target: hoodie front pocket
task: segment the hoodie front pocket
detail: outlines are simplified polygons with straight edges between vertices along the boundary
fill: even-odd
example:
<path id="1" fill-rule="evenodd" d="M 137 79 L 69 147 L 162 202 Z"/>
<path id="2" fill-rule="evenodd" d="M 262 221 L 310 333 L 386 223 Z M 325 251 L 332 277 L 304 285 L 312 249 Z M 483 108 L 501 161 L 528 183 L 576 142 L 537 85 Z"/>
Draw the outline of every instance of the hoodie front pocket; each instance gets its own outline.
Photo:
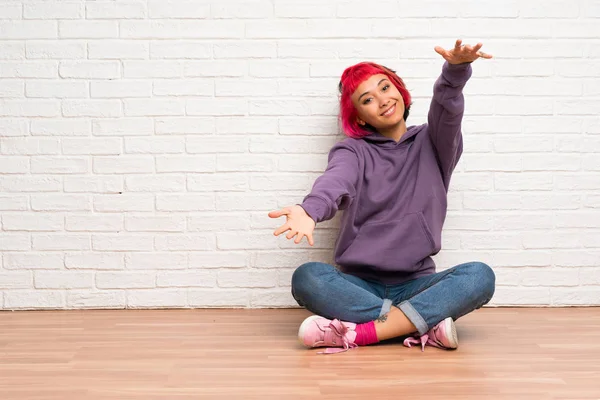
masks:
<path id="1" fill-rule="evenodd" d="M 413 271 L 419 266 L 421 261 L 432 254 L 435 246 L 433 238 L 423 214 L 420 212 L 408 214 L 400 219 L 367 224 L 363 225 L 357 236 L 347 249 L 337 258 L 337 263 L 343 266 L 353 267 L 368 266 L 374 269 L 390 271 Z"/>

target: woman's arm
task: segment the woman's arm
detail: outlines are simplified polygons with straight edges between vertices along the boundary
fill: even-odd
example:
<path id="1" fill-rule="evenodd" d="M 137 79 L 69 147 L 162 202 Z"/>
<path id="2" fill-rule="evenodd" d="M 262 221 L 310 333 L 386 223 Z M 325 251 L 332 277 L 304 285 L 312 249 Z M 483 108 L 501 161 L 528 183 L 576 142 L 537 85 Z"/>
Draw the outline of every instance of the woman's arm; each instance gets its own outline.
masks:
<path id="1" fill-rule="evenodd" d="M 448 188 L 450 177 L 462 153 L 462 139 L 461 124 L 464 111 L 464 103 L 463 88 L 473 72 L 470 63 L 478 58 L 489 58 L 493 57 L 480 51 L 481 43 L 473 47 L 461 45 L 461 41 L 457 40 L 454 48 L 450 50 L 445 50 L 439 46 L 434 49 L 447 61 L 442 68 L 442 73 L 435 83 L 433 96 L 428 115 L 428 131 L 435 150 L 445 186 Z"/>
<path id="2" fill-rule="evenodd" d="M 461 128 L 461 124 L 464 111 L 464 97 L 462 91 L 464 86 L 471 75 L 471 64 L 463 64 L 455 65 L 444 63 L 442 73 L 435 83 L 433 96 L 428 115 L 428 132 L 435 150 L 445 186 L 448 187 L 450 177 L 462 153 L 463 142 Z"/>
<path id="3" fill-rule="evenodd" d="M 297 205 L 270 212 L 269 216 L 274 219 L 286 215 L 286 223 L 275 230 L 273 234 L 277 236 L 288 231 L 287 240 L 296 237 L 295 243 L 299 243 L 305 235 L 311 246 L 314 245 L 313 234 L 316 223 L 333 218 L 337 210 L 346 208 L 354 198 L 356 193 L 356 184 L 358 177 L 359 166 L 358 159 L 354 151 L 338 143 L 332 149 L 329 154 L 327 170 L 316 180 L 310 193 L 304 199 L 301 205 Z"/>
<path id="4" fill-rule="evenodd" d="M 328 165 L 324 173 L 316 179 L 311 191 L 304 199 L 301 205 L 307 213 L 317 223 L 333 218 L 337 211 L 345 209 L 355 197 L 356 193 L 356 183 L 358 179 L 358 173 L 359 167 L 358 158 L 354 151 L 343 145 L 337 144 L 332 149 L 329 154 Z"/>

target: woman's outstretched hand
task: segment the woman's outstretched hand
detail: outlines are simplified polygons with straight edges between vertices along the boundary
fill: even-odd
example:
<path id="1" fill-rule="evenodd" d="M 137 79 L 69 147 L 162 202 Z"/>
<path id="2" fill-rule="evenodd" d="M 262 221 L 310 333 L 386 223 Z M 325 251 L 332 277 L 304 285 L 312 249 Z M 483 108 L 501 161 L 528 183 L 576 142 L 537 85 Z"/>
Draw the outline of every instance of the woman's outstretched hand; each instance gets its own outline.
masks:
<path id="1" fill-rule="evenodd" d="M 439 46 L 435 46 L 435 51 L 443 57 L 449 64 L 459 64 L 472 62 L 479 58 L 491 59 L 492 55 L 479 51 L 483 44 L 478 42 L 475 46 L 467 45 L 462 45 L 462 40 L 458 39 L 455 44 L 454 48 L 450 50 L 446 50 Z"/>
<path id="2" fill-rule="evenodd" d="M 312 247 L 314 244 L 313 235 L 313 231 L 316 225 L 315 221 L 309 216 L 301 206 L 296 205 L 291 207 L 286 207 L 280 210 L 272 211 L 268 214 L 270 218 L 278 218 L 285 215 L 286 217 L 286 223 L 274 231 L 274 235 L 277 236 L 288 231 L 290 232 L 286 235 L 287 239 L 291 239 L 296 235 L 295 243 L 299 244 L 305 235 L 309 243 Z"/>

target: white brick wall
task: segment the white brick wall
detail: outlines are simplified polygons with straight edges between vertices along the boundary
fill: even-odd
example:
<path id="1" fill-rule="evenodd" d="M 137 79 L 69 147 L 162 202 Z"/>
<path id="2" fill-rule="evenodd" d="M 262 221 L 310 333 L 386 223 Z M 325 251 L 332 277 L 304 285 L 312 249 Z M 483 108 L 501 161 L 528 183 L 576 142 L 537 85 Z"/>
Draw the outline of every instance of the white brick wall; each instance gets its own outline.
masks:
<path id="1" fill-rule="evenodd" d="M 103 0 L 12 0 L 0 6 L 0 309 L 167 307 L 274 307 L 295 305 L 288 288 L 294 267 L 311 260 L 331 262 L 338 218 L 319 226 L 314 249 L 271 236 L 279 222 L 268 219 L 267 211 L 300 201 L 326 164 L 327 151 L 340 138 L 336 121 L 337 81 L 344 68 L 361 60 L 374 60 L 398 70 L 415 98 L 409 124 L 425 123 L 431 89 L 443 62 L 433 50 L 434 45 L 451 46 L 458 36 L 469 43 L 480 40 L 495 59 L 475 62 L 473 77 L 466 89 L 465 152 L 452 182 L 448 217 L 443 236 L 444 249 L 436 258 L 441 269 L 476 259 L 489 263 L 497 273 L 496 305 L 600 305 L 600 2 L 595 0 L 552 0 L 379 2 L 376 7 L 356 0 L 297 1 L 279 0 Z"/>

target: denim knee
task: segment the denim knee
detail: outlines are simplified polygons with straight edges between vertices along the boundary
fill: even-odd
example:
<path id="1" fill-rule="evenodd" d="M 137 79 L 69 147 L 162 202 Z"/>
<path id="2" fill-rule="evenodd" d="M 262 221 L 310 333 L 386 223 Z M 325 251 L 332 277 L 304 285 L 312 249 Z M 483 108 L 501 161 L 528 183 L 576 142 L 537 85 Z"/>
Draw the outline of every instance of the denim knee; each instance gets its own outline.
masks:
<path id="1" fill-rule="evenodd" d="M 311 262 L 300 265 L 293 273 L 291 283 L 292 296 L 299 302 L 304 303 L 301 299 L 306 299 L 306 297 L 313 293 L 318 286 L 322 285 L 322 278 L 324 274 L 328 272 L 332 267 L 326 264 L 317 262 Z"/>
<path id="2" fill-rule="evenodd" d="M 474 262 L 469 264 L 469 273 L 473 278 L 476 295 L 480 296 L 482 303 L 485 304 L 489 302 L 493 296 L 495 291 L 495 274 L 491 267 L 482 262 Z"/>

